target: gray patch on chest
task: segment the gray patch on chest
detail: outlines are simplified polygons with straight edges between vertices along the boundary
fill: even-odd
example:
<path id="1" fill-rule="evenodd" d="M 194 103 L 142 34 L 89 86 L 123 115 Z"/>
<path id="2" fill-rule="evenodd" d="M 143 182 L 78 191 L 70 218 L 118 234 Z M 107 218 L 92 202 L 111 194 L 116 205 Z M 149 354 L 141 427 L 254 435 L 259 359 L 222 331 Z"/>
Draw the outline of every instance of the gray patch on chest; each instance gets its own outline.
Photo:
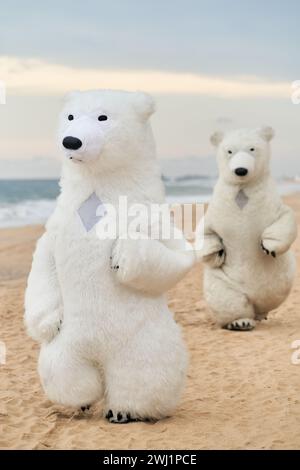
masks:
<path id="1" fill-rule="evenodd" d="M 94 192 L 80 207 L 77 211 L 83 225 L 88 233 L 107 213 L 105 206 L 98 196 Z"/>
<path id="2" fill-rule="evenodd" d="M 240 189 L 235 198 L 236 203 L 241 210 L 245 207 L 249 200 L 248 196 L 245 193 L 243 189 Z"/>

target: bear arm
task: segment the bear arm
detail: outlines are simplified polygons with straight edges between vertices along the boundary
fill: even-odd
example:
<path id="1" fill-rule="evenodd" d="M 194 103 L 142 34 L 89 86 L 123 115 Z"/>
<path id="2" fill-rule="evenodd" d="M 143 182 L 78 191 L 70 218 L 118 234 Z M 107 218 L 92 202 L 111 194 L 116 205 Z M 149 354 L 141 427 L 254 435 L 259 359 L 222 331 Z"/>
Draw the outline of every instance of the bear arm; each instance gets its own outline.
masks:
<path id="1" fill-rule="evenodd" d="M 209 222 L 208 221 L 208 217 L 205 218 L 204 237 L 203 246 L 201 252 L 204 262 L 205 258 L 215 254 L 222 250 L 224 250 L 224 246 L 221 238 L 213 228 Z"/>
<path id="2" fill-rule="evenodd" d="M 221 238 L 213 228 L 208 220 L 208 213 L 205 218 L 204 237 L 202 249 L 199 251 L 198 258 L 203 260 L 202 261 L 206 264 L 213 268 L 220 268 L 225 261 L 226 254 L 225 253 L 225 248 Z"/>
<path id="3" fill-rule="evenodd" d="M 222 241 L 216 234 L 210 234 L 204 236 L 204 242 L 203 244 L 202 255 L 204 259 L 207 256 L 209 256 L 218 252 L 224 248 Z"/>
<path id="4" fill-rule="evenodd" d="M 24 319 L 29 335 L 34 339 L 41 342 L 51 340 L 59 330 L 61 320 L 62 306 L 61 294 L 56 271 L 54 255 L 54 238 L 47 232 L 39 239 L 33 258 L 31 271 L 29 275 L 25 297 L 25 314 Z"/>
<path id="5" fill-rule="evenodd" d="M 282 254 L 286 252 L 290 247 L 297 237 L 297 225 L 295 216 L 293 211 L 287 205 L 282 205 L 281 209 L 277 218 L 275 222 L 265 229 L 262 235 L 262 242 L 265 248 L 266 248 L 271 252 L 273 251 L 277 254 Z"/>
<path id="6" fill-rule="evenodd" d="M 195 252 L 191 249 L 186 251 L 178 249 L 174 240 L 165 242 L 158 240 L 147 239 L 139 240 L 118 240 L 117 244 L 113 252 L 113 264 L 117 263 L 118 267 L 117 276 L 121 283 L 134 289 L 139 290 L 151 295 L 161 295 L 182 279 L 193 266 L 196 260 Z"/>

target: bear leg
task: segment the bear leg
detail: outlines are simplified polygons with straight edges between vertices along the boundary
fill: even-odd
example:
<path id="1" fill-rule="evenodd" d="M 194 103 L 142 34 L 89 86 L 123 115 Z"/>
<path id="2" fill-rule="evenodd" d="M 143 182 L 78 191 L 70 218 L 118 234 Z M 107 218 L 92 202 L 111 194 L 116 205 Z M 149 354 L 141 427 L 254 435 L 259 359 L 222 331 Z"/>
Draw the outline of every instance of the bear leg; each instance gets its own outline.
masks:
<path id="1" fill-rule="evenodd" d="M 252 330 L 255 326 L 255 311 L 254 307 L 245 294 L 233 286 L 225 279 L 215 275 L 213 271 L 205 272 L 204 285 L 204 291 L 206 300 L 214 314 L 217 323 L 223 328 L 227 328 L 231 330 L 247 331 Z"/>
<path id="2" fill-rule="evenodd" d="M 153 331 L 145 329 L 145 335 L 141 332 L 129 343 L 109 360 L 104 369 L 106 390 L 104 415 L 109 422 L 120 424 L 135 421 L 154 421 L 171 415 L 178 404 L 184 383 L 187 361 L 186 352 L 176 325 L 173 330 L 172 325 L 167 326 L 158 324 L 153 328 L 161 329 L 158 334 Z"/>
<path id="3" fill-rule="evenodd" d="M 52 342 L 42 345 L 39 360 L 39 372 L 41 380 L 45 393 L 50 401 L 66 406 L 78 408 L 84 408 L 103 398 L 103 388 L 101 375 L 99 370 L 84 360 L 76 350 L 72 344 L 65 344 L 60 333 Z"/>

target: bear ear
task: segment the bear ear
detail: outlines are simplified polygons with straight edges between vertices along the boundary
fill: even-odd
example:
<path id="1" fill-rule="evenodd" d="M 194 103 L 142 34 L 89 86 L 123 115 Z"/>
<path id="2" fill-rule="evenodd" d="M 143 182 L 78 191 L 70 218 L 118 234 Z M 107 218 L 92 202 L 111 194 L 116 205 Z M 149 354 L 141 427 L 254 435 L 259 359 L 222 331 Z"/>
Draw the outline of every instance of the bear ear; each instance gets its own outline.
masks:
<path id="1" fill-rule="evenodd" d="M 134 107 L 139 116 L 144 120 L 147 121 L 154 112 L 155 112 L 156 108 L 154 99 L 149 94 L 142 92 L 138 92 L 134 93 Z"/>
<path id="2" fill-rule="evenodd" d="M 222 131 L 217 131 L 213 133 L 210 138 L 210 142 L 216 147 L 220 146 L 219 145 L 222 141 L 224 137 L 224 135 Z"/>
<path id="3" fill-rule="evenodd" d="M 275 132 L 273 128 L 269 126 L 264 126 L 259 129 L 259 134 L 265 141 L 270 142 L 273 138 L 275 134 Z"/>

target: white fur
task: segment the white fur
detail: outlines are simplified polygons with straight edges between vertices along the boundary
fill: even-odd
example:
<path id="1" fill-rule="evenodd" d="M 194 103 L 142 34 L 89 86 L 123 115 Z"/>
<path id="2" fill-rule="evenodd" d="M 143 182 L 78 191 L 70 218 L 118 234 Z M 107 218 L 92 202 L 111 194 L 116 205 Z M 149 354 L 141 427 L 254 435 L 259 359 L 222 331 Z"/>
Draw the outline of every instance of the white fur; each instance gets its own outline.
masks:
<path id="1" fill-rule="evenodd" d="M 25 321 L 30 335 L 42 343 L 39 361 L 39 371 L 44 389 L 49 399 L 60 404 L 81 407 L 105 398 L 105 411 L 128 413 L 135 418 L 160 418 L 172 413 L 178 402 L 183 386 L 187 363 L 187 357 L 180 331 L 167 306 L 165 291 L 184 276 L 194 263 L 194 254 L 184 252 L 158 240 L 98 240 L 95 226 L 89 233 L 85 232 L 78 218 L 77 209 L 95 191 L 104 204 L 118 205 L 119 195 L 126 195 L 130 203 L 159 203 L 164 201 L 164 192 L 155 157 L 155 149 L 149 119 L 154 107 L 152 99 L 146 94 L 112 91 L 73 92 L 68 98 L 60 119 L 59 142 L 67 135 L 80 136 L 84 147 L 75 152 L 66 150 L 61 183 L 61 191 L 55 212 L 48 222 L 46 232 L 38 243 L 28 283 L 25 304 Z M 109 116 L 107 121 L 99 122 L 97 117 L 103 114 Z M 119 270 L 110 269 L 113 263 L 120 266 Z M 68 114 L 74 114 L 74 121 L 68 121 Z"/>
<path id="2" fill-rule="evenodd" d="M 235 172 L 237 169 L 242 168 L 246 169 L 249 173 L 253 173 L 253 172 L 255 168 L 255 161 L 254 157 L 247 152 L 243 151 L 238 151 L 230 160 L 229 167 L 232 172 Z"/>
<path id="3" fill-rule="evenodd" d="M 274 134 L 271 127 L 253 130 L 241 129 L 223 136 L 217 133 L 211 139 L 218 148 L 219 179 L 216 185 L 212 199 L 205 217 L 205 238 L 203 250 L 203 258 L 206 264 L 204 280 L 204 289 L 206 298 L 220 325 L 227 326 L 231 329 L 241 324 L 241 329 L 247 325 L 254 326 L 253 320 L 263 318 L 272 310 L 278 307 L 285 299 L 290 291 L 295 273 L 295 259 L 289 249 L 297 234 L 297 228 L 293 212 L 281 202 L 269 171 L 269 161 L 270 155 L 269 142 Z M 248 203 L 241 209 L 234 199 L 241 188 L 249 199 Z M 246 176 L 240 177 L 235 174 L 235 169 L 242 166 L 249 170 Z M 237 320 L 242 322 L 233 324 Z M 262 242 L 265 252 L 261 247 Z"/>

